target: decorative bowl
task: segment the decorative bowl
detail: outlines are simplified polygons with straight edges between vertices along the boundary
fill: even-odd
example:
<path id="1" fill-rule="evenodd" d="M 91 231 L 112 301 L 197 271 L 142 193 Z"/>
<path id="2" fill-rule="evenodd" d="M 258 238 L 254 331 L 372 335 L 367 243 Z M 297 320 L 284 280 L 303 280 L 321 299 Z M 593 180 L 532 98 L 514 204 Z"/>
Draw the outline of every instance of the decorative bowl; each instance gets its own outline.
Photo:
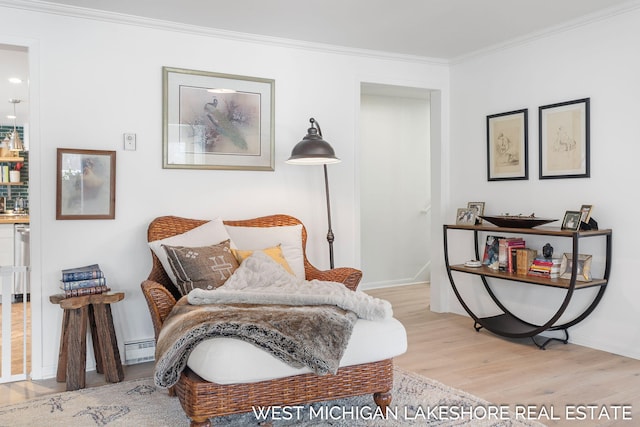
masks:
<path id="1" fill-rule="evenodd" d="M 512 215 L 492 216 L 479 215 L 479 217 L 499 227 L 522 228 L 531 228 L 556 221 L 558 219 L 541 218 L 537 218 L 533 216 L 516 216 Z"/>

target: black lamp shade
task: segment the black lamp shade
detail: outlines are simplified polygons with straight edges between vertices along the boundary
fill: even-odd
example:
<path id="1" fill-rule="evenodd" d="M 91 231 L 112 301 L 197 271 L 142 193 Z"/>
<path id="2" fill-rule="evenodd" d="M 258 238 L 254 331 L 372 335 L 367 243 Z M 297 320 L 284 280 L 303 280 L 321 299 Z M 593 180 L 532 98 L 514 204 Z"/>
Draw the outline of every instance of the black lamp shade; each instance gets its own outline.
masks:
<path id="1" fill-rule="evenodd" d="M 341 162 L 336 156 L 332 146 L 322 138 L 321 132 L 313 125 L 316 123 L 314 119 L 311 119 L 312 127 L 309 128 L 306 136 L 298 143 L 294 147 L 290 157 L 286 162 L 290 164 L 328 164 Z"/>

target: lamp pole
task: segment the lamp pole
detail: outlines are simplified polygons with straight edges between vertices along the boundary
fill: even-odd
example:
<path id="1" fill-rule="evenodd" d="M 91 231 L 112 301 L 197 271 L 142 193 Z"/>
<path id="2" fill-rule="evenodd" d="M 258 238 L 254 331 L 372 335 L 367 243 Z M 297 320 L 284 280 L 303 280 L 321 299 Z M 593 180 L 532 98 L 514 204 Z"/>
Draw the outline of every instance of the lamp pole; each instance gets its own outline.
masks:
<path id="1" fill-rule="evenodd" d="M 332 230 L 330 202 L 329 189 L 328 178 L 327 165 L 326 162 L 323 166 L 324 170 L 325 186 L 327 213 L 328 225 L 327 240 L 329 245 L 330 267 L 332 270 L 334 267 L 334 256 L 333 249 L 334 235 Z"/>
<path id="2" fill-rule="evenodd" d="M 327 164 L 336 163 L 340 162 L 330 144 L 323 139 L 321 129 L 319 124 L 314 118 L 310 118 L 311 127 L 309 128 L 306 136 L 293 148 L 291 156 L 286 162 L 290 164 L 311 165 L 317 165 L 322 164 L 324 171 L 326 201 L 328 226 L 327 239 L 329 246 L 330 268 L 334 269 L 334 257 L 333 248 L 334 236 L 332 228 L 328 176 Z"/>

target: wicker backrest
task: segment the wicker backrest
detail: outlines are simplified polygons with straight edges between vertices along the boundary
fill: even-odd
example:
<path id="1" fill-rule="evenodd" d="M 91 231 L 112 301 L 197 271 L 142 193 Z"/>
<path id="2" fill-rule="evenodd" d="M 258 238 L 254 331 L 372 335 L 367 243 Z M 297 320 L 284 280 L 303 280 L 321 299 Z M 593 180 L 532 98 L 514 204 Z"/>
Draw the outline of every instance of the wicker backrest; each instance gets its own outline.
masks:
<path id="1" fill-rule="evenodd" d="M 188 231 L 206 223 L 209 220 L 203 220 L 191 219 L 174 216 L 162 216 L 153 220 L 148 227 L 147 238 L 149 242 L 163 239 L 177 235 Z M 302 224 L 302 245 L 304 260 L 305 271 L 311 271 L 316 269 L 308 261 L 306 255 L 306 250 L 307 234 L 306 229 L 300 220 L 291 216 L 280 214 L 245 220 L 232 220 L 224 221 L 224 224 L 232 226 L 257 227 L 264 227 L 287 226 Z M 152 280 L 162 285 L 171 292 L 171 294 L 177 299 L 181 298 L 177 289 L 173 284 L 156 255 L 151 250 L 152 258 L 152 269 L 147 280 Z"/>

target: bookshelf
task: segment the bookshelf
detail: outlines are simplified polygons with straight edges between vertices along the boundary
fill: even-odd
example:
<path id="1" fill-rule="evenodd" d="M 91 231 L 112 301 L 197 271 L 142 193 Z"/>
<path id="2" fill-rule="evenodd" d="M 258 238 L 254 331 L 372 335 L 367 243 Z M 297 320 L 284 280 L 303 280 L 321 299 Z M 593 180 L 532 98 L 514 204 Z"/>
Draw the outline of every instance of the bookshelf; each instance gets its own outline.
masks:
<path id="1" fill-rule="evenodd" d="M 539 348 L 544 349 L 550 341 L 555 340 L 567 343 L 569 338 L 568 329 L 583 320 L 593 311 L 600 301 L 607 287 L 610 273 L 612 229 L 596 230 L 563 230 L 557 227 L 513 228 L 484 225 L 443 225 L 445 265 L 452 288 L 458 300 L 465 310 L 474 319 L 474 328 L 478 331 L 484 328 L 497 335 L 512 338 L 530 338 Z M 476 259 L 482 259 L 481 250 L 484 251 L 484 240 L 480 238 L 490 233 L 496 235 L 517 235 L 521 236 L 532 235 L 571 239 L 573 259 L 577 259 L 579 252 L 579 243 L 582 239 L 600 237 L 604 240 L 605 262 L 603 277 L 599 277 L 587 282 L 577 281 L 577 271 L 578 263 L 573 263 L 570 279 L 552 279 L 507 272 L 491 269 L 485 266 L 477 267 L 468 267 L 463 264 L 450 264 L 449 233 L 453 230 L 473 233 Z M 491 279 L 500 279 L 535 286 L 553 287 L 564 291 L 564 296 L 557 311 L 544 323 L 534 324 L 523 320 L 504 305 L 492 288 Z M 477 316 L 466 302 L 455 282 L 454 272 L 472 275 L 479 277 L 484 290 L 502 312 L 498 315 L 486 317 Z M 591 302 L 584 307 L 574 318 L 557 323 L 566 310 L 575 291 L 596 287 L 596 292 Z M 565 338 L 548 338 L 540 344 L 535 338 L 544 331 L 561 331 Z"/>

